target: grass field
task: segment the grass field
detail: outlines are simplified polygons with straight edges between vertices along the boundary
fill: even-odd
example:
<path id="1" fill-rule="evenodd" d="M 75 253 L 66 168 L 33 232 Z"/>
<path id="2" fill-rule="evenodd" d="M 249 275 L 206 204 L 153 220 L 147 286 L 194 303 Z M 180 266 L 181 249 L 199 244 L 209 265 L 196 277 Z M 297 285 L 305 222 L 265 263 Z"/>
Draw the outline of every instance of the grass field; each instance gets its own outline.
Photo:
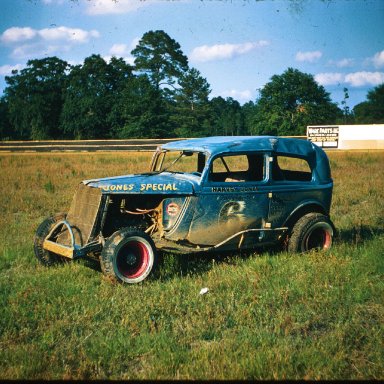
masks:
<path id="1" fill-rule="evenodd" d="M 39 265 L 33 254 L 33 237 L 37 226 L 48 214 L 67 211 L 76 186 L 80 180 L 147 170 L 150 154 L 99 154 L 74 153 L 70 154 L 14 154 L 0 155 L 0 304 L 0 379 L 384 379 L 384 203 L 384 152 L 329 152 L 335 185 L 331 214 L 339 233 L 335 245 L 329 253 L 310 253 L 305 255 L 267 252 L 213 256 L 207 255 L 189 257 L 165 255 L 156 276 L 136 286 L 113 285 L 104 279 L 96 264 L 84 260 L 48 269 Z M 198 295 L 202 287 L 210 288 L 206 295 Z"/>

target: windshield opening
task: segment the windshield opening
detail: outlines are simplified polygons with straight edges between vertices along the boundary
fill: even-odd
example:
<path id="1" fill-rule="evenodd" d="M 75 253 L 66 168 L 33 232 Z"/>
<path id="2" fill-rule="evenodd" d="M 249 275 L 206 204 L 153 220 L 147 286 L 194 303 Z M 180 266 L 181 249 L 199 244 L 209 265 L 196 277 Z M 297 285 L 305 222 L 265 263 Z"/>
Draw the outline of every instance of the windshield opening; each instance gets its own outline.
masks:
<path id="1" fill-rule="evenodd" d="M 188 173 L 200 176 L 203 169 L 204 169 L 206 158 L 205 154 L 201 152 L 183 151 L 164 151 L 159 153 L 157 158 L 154 164 L 154 168 L 152 171 L 160 173 L 163 172 L 184 173 Z"/>

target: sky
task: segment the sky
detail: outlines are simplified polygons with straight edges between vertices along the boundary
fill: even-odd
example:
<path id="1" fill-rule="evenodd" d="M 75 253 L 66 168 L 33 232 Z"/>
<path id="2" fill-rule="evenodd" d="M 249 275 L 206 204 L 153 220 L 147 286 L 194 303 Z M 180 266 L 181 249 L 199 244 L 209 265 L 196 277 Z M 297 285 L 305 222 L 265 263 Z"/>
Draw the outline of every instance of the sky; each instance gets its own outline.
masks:
<path id="1" fill-rule="evenodd" d="M 133 58 L 130 53 L 144 34 L 149 31 L 163 30 L 180 45 L 183 52 L 188 58 L 190 67 L 197 68 L 211 86 L 210 98 L 219 96 L 232 98 L 243 104 L 249 101 L 256 102 L 264 85 L 270 81 L 273 75 L 280 75 L 290 67 L 312 75 L 330 94 L 331 100 L 340 106 L 344 98 L 344 88 L 348 89 L 347 105 L 352 109 L 355 105 L 366 100 L 367 92 L 384 81 L 384 0 L 148 0 L 0 0 L 0 96 L 6 86 L 5 77 L 11 74 L 11 70 L 25 68 L 28 60 L 55 56 L 72 64 L 81 64 L 89 55 L 98 54 L 108 61 L 112 56 L 121 57 L 133 65 Z"/>

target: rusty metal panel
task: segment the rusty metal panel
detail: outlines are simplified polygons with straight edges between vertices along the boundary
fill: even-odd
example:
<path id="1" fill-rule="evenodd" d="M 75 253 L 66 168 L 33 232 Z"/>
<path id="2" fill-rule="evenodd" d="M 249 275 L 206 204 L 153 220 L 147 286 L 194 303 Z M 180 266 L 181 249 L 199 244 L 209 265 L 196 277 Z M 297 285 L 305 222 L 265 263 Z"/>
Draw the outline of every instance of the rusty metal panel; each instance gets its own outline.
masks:
<path id="1" fill-rule="evenodd" d="M 75 194 L 66 219 L 70 224 L 74 234 L 76 245 L 83 246 L 87 244 L 90 240 L 92 235 L 92 231 L 95 225 L 97 216 L 99 211 L 102 199 L 102 191 L 98 188 L 89 187 L 82 183 L 81 182 Z M 67 230 L 59 235 L 57 243 L 66 245 L 70 245 L 70 237 Z"/>
<path id="2" fill-rule="evenodd" d="M 43 243 L 43 248 L 46 250 L 54 253 L 68 258 L 73 259 L 74 251 L 72 248 L 65 246 L 62 245 L 49 240 L 45 240 Z"/>

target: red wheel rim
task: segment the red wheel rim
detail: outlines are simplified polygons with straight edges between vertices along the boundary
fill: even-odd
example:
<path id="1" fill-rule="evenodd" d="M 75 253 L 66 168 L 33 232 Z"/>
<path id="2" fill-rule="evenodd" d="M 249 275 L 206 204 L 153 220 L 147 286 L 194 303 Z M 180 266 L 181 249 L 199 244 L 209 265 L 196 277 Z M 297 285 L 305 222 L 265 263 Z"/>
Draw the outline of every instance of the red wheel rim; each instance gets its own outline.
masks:
<path id="1" fill-rule="evenodd" d="M 330 248 L 332 241 L 332 237 L 330 232 L 327 228 L 321 227 L 317 227 L 312 230 L 308 235 L 306 239 L 305 244 L 306 250 L 317 249 L 325 250 Z"/>
<path id="2" fill-rule="evenodd" d="M 150 258 L 150 253 L 147 246 L 143 242 L 132 240 L 125 244 L 120 250 L 117 256 L 116 263 L 119 273 L 123 276 L 128 279 L 134 279 L 140 277 L 147 269 L 149 264 Z"/>

